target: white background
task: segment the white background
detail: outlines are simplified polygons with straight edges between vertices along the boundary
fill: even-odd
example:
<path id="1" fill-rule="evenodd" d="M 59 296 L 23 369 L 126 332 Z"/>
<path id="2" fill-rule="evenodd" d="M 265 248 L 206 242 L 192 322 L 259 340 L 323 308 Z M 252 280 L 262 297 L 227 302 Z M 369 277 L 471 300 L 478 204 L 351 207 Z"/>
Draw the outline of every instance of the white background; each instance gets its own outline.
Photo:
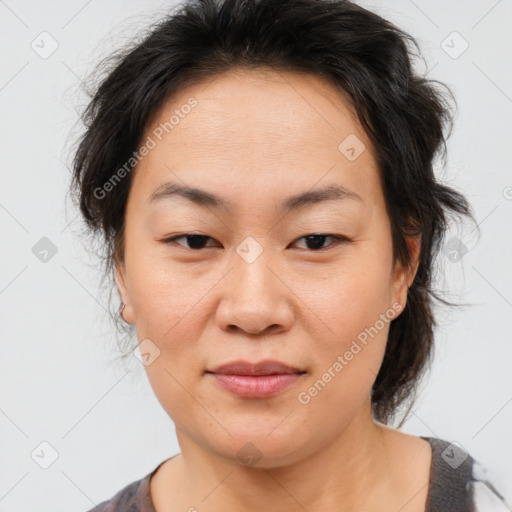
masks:
<path id="1" fill-rule="evenodd" d="M 111 52 L 173 3 L 151 0 L 126 1 L 72 0 L 51 2 L 0 0 L 0 28 L 2 63 L 0 72 L 1 146 L 0 216 L 2 235 L 0 286 L 1 335 L 0 356 L 0 511 L 51 511 L 88 510 L 131 482 L 146 475 L 162 461 L 179 451 L 172 423 L 155 398 L 140 364 L 130 373 L 110 362 L 115 356 L 115 334 L 108 315 L 108 296 L 102 289 L 99 273 L 91 264 L 79 238 L 80 220 L 66 195 L 70 178 L 69 155 L 78 115 L 86 100 L 80 92 L 81 83 L 101 57 Z M 456 94 L 459 107 L 444 180 L 466 194 L 474 208 L 482 235 L 479 241 L 471 225 L 456 233 L 469 250 L 457 264 L 441 256 L 446 277 L 441 283 L 452 291 L 452 298 L 474 304 L 466 309 L 440 315 L 434 367 L 403 430 L 417 435 L 434 436 L 459 443 L 488 469 L 489 477 L 512 504 L 512 270 L 512 188 L 511 157 L 512 136 L 511 1 L 383 0 L 363 3 L 418 38 L 431 76 L 449 84 Z M 47 469 L 42 469 L 30 455 L 45 440 L 58 452 L 58 459 Z M 59 45 L 55 52 L 44 60 L 30 46 L 46 30 Z M 32 252 L 33 246 L 45 236 L 57 247 L 57 253 L 44 264 Z M 452 56 L 465 44 L 455 31 L 470 45 L 457 59 Z M 441 46 L 451 45 L 451 57 Z"/>

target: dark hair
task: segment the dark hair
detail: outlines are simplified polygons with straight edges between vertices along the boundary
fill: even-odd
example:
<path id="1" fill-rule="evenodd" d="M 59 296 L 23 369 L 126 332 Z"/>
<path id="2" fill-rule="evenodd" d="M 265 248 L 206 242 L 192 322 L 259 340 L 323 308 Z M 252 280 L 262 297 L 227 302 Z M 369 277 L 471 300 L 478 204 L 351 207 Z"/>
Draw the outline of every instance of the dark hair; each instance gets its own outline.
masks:
<path id="1" fill-rule="evenodd" d="M 124 257 L 123 240 L 125 206 L 131 181 L 131 172 L 104 198 L 97 193 L 132 156 L 138 147 L 149 119 L 172 94 L 189 85 L 210 79 L 235 67 L 250 69 L 269 67 L 277 71 L 297 71 L 320 76 L 334 84 L 343 96 L 351 101 L 374 147 L 391 224 L 394 260 L 412 269 L 412 259 L 405 238 L 421 235 L 419 265 L 402 314 L 391 322 L 385 355 L 372 390 L 373 415 L 379 421 L 388 423 L 403 403 L 410 401 L 409 412 L 424 370 L 431 364 L 434 334 L 433 299 L 453 306 L 432 289 L 434 262 L 448 227 L 448 212 L 473 217 L 471 207 L 463 195 L 436 180 L 433 165 L 438 156 L 445 157 L 445 134 L 452 126 L 451 103 L 453 97 L 448 88 L 413 71 L 411 62 L 418 45 L 412 37 L 378 15 L 348 1 L 326 0 L 190 0 L 150 27 L 142 41 L 100 63 L 100 69 L 110 69 L 95 90 L 83 116 L 86 127 L 75 154 L 71 190 L 89 229 L 104 236 L 106 272 L 111 275 L 116 261 L 122 262 Z"/>

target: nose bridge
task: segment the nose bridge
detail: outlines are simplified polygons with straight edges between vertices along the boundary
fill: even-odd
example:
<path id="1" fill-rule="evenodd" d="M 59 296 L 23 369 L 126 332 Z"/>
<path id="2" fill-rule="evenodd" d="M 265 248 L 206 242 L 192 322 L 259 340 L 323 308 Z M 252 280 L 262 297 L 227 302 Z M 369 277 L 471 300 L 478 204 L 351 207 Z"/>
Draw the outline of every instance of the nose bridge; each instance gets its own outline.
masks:
<path id="1" fill-rule="evenodd" d="M 251 299 L 252 294 L 263 298 L 263 294 L 268 294 L 267 300 L 270 300 L 275 293 L 275 283 L 271 282 L 277 279 L 267 267 L 272 267 L 272 250 L 268 247 L 264 248 L 263 245 L 252 236 L 247 236 L 236 248 L 236 255 L 234 258 L 234 275 L 236 292 L 239 300 Z"/>
<path id="2" fill-rule="evenodd" d="M 252 237 L 248 236 L 237 246 L 233 261 L 233 267 L 229 277 L 219 310 L 219 320 L 225 328 L 235 325 L 246 332 L 258 333 L 271 326 L 288 327 L 292 319 L 292 315 L 286 295 L 286 288 L 275 275 L 276 271 L 272 262 L 272 251 L 268 248 L 263 248 L 262 244 Z"/>

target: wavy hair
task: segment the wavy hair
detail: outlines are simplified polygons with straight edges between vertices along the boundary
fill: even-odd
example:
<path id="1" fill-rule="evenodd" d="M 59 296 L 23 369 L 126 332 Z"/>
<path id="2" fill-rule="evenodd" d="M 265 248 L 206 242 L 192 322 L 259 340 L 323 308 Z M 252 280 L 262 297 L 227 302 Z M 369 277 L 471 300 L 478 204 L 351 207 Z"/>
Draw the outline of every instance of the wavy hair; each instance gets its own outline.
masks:
<path id="1" fill-rule="evenodd" d="M 421 377 L 431 362 L 436 322 L 433 313 L 434 300 L 453 306 L 435 291 L 432 284 L 434 265 L 452 214 L 473 218 L 471 207 L 463 195 L 437 180 L 434 173 L 434 163 L 439 156 L 445 161 L 446 138 L 451 130 L 453 95 L 445 85 L 417 74 L 412 68 L 413 59 L 420 54 L 416 40 L 378 15 L 348 1 L 333 0 L 191 0 L 181 4 L 148 28 L 141 41 L 119 51 L 100 63 L 98 69 L 107 72 L 94 89 L 83 115 L 85 129 L 74 154 L 71 193 L 90 231 L 102 235 L 106 273 L 111 275 L 116 261 L 123 261 L 124 215 L 131 179 L 129 174 L 103 199 L 96 193 L 131 156 L 138 146 L 149 119 L 172 94 L 194 83 L 206 80 L 236 67 L 250 69 L 261 67 L 318 75 L 330 81 L 352 104 L 374 147 L 391 225 L 394 261 L 412 269 L 412 258 L 407 245 L 407 237 L 421 236 L 419 265 L 402 314 L 391 322 L 384 359 L 372 390 L 372 406 L 374 419 L 388 424 L 402 404 L 409 402 L 409 413 Z"/>

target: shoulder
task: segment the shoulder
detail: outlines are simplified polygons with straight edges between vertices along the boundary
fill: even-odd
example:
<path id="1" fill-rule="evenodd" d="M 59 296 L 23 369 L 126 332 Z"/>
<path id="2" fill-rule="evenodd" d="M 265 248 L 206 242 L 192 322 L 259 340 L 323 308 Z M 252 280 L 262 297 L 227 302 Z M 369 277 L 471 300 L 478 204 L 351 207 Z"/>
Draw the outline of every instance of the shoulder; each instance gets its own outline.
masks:
<path id="1" fill-rule="evenodd" d="M 149 484 L 151 476 L 156 472 L 161 464 L 142 478 L 132 482 L 121 489 L 111 498 L 98 504 L 93 508 L 87 512 L 155 512 L 151 499 L 149 489 Z"/>
<path id="2" fill-rule="evenodd" d="M 427 503 L 426 512 L 433 512 L 439 510 L 447 512 L 481 512 L 506 511 L 510 510 L 503 497 L 487 479 L 485 470 L 460 444 L 442 439 L 422 436 L 422 438 L 429 442 L 432 449 L 432 458 L 429 489 Z"/>

